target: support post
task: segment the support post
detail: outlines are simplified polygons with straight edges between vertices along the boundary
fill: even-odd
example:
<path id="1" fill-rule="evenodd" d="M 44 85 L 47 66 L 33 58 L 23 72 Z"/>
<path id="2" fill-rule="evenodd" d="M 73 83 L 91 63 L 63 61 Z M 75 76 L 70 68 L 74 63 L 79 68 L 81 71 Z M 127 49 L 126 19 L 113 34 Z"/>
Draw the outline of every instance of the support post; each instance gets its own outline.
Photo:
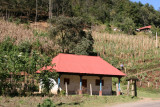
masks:
<path id="1" fill-rule="evenodd" d="M 119 96 L 118 85 L 116 82 L 116 95 Z"/>
<path id="2" fill-rule="evenodd" d="M 82 76 L 80 76 L 80 84 L 79 95 L 82 95 Z"/>
<path id="3" fill-rule="evenodd" d="M 92 97 L 92 85 L 90 83 L 90 94 Z"/>
<path id="4" fill-rule="evenodd" d="M 58 87 L 57 94 L 59 94 L 60 90 L 60 77 L 61 75 L 59 73 L 58 82 Z"/>
<path id="5" fill-rule="evenodd" d="M 118 77 L 118 95 L 120 95 L 120 90 L 121 92 L 120 85 L 120 79 L 122 78 Z"/>
<path id="6" fill-rule="evenodd" d="M 102 96 L 102 77 L 100 77 L 100 87 L 99 96 Z"/>
<path id="7" fill-rule="evenodd" d="M 68 93 L 67 82 L 65 82 L 66 90 L 66 96 L 68 96 Z"/>
<path id="8" fill-rule="evenodd" d="M 136 81 L 135 79 L 134 85 L 134 89 L 135 93 L 134 94 L 136 98 L 137 96 L 137 90 Z"/>

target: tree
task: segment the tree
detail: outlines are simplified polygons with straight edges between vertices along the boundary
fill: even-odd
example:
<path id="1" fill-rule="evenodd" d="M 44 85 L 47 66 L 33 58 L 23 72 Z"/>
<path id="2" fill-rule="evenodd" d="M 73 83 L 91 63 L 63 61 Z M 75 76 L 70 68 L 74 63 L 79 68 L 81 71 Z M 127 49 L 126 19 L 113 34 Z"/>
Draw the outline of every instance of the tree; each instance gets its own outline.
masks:
<path id="1" fill-rule="evenodd" d="M 58 49 L 59 52 L 67 53 L 80 54 L 86 55 L 90 54 L 93 50 L 93 39 L 91 35 L 91 31 L 90 33 L 89 30 L 84 31 L 84 29 L 89 27 L 89 24 L 82 19 L 83 18 L 77 17 L 68 17 L 61 16 L 57 17 L 52 17 L 54 18 L 50 21 L 52 24 L 52 26 L 50 32 L 50 37 L 56 44 L 54 45 L 58 45 L 59 48 Z"/>
<path id="2" fill-rule="evenodd" d="M 19 94 L 25 94 L 22 92 L 28 92 L 32 93 L 34 90 L 35 92 L 34 88 L 35 86 L 34 81 L 37 80 L 39 81 L 40 77 L 43 77 L 38 75 L 36 73 L 37 70 L 44 66 L 48 66 L 50 64 L 51 60 L 51 58 L 50 58 L 44 54 L 43 54 L 40 52 L 32 49 L 33 45 L 28 42 L 25 42 L 18 45 L 19 46 L 14 45 L 14 40 L 10 39 L 12 38 L 7 38 L 7 39 L 0 43 L 0 93 L 3 94 L 11 94 L 15 95 L 15 91 L 17 94 L 17 88 L 20 89 Z M 27 75 L 24 73 L 26 77 L 26 82 L 25 80 L 25 76 L 24 78 L 21 74 L 22 71 L 27 73 Z M 54 74 L 52 77 L 56 77 L 56 73 L 51 73 Z M 25 88 L 22 84 L 22 81 L 25 85 Z M 10 81 L 7 81 L 8 80 Z"/>
<path id="3" fill-rule="evenodd" d="M 127 17 L 128 18 L 124 18 L 122 22 L 123 23 L 119 23 L 119 26 L 122 30 L 123 31 L 128 34 L 131 35 L 131 34 L 135 34 L 135 25 L 132 19 L 131 19 Z"/>
<path id="4" fill-rule="evenodd" d="M 52 11 L 53 7 L 52 4 L 52 0 L 49 0 L 49 19 L 53 18 L 52 17 Z"/>
<path id="5" fill-rule="evenodd" d="M 48 94 L 49 94 L 49 92 L 54 85 L 55 85 L 52 80 L 53 79 L 57 79 L 58 77 L 58 72 L 57 74 L 53 68 L 51 73 L 51 70 L 47 70 L 41 71 L 39 78 L 39 79 L 42 83 L 43 88 L 42 86 L 43 90 L 44 88 L 43 93 Z"/>

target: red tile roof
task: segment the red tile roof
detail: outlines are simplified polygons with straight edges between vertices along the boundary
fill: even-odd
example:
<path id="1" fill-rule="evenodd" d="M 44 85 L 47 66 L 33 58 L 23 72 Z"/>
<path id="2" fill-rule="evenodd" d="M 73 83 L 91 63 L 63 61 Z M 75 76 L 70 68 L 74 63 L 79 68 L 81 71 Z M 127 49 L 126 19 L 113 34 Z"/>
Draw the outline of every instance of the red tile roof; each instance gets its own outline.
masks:
<path id="1" fill-rule="evenodd" d="M 117 68 L 114 67 L 107 62 L 103 60 L 103 59 L 98 56 L 91 56 L 79 55 L 67 54 L 63 54 L 62 53 L 58 54 L 55 58 L 54 57 L 51 63 L 53 64 L 57 64 L 54 67 L 49 66 L 45 68 L 44 66 L 42 69 L 43 70 L 51 70 L 53 68 L 57 71 L 56 72 L 73 73 L 91 74 L 107 75 L 114 76 L 125 76 L 125 74 L 117 69 Z M 40 73 L 40 71 L 37 71 L 37 73 Z"/>
<path id="2" fill-rule="evenodd" d="M 144 27 L 138 29 L 140 30 L 147 29 L 151 29 L 151 25 L 147 26 Z"/>

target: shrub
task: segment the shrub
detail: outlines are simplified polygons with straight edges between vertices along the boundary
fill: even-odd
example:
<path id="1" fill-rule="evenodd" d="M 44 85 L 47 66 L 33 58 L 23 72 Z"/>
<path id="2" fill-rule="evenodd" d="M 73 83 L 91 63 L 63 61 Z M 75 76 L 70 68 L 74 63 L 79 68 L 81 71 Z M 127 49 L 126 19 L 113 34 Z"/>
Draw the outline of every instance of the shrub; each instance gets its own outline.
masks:
<path id="1" fill-rule="evenodd" d="M 15 24 L 18 25 L 21 23 L 21 19 L 17 18 L 15 21 Z"/>
<path id="2" fill-rule="evenodd" d="M 61 90 L 59 93 L 59 95 L 64 96 L 66 94 L 65 90 Z"/>
<path id="3" fill-rule="evenodd" d="M 42 104 L 38 104 L 37 107 L 55 107 L 55 104 L 49 99 L 45 99 L 47 100 L 44 100 Z"/>

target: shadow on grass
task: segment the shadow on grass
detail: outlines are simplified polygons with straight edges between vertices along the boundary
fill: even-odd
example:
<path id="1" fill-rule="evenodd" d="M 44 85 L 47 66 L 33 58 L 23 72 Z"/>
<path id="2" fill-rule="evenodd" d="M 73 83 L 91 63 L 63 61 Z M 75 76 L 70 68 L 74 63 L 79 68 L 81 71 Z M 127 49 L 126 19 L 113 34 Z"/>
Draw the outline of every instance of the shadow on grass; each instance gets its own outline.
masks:
<path id="1" fill-rule="evenodd" d="M 65 103 L 61 102 L 55 105 L 57 106 L 70 105 L 70 106 L 73 105 L 79 105 L 83 102 L 77 102 Z"/>

